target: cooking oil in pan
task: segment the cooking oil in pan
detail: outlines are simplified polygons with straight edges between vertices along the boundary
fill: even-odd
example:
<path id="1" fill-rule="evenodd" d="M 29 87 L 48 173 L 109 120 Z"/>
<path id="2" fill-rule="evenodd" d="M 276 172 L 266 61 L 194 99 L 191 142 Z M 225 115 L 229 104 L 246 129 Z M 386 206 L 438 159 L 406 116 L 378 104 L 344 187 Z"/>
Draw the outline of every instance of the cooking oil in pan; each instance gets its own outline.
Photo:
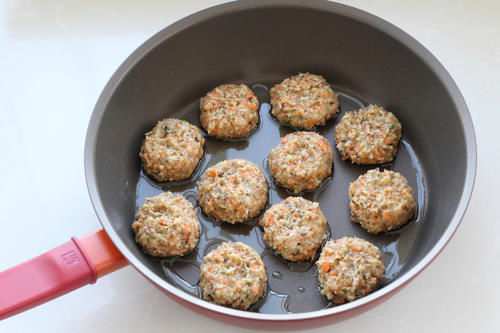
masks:
<path id="1" fill-rule="evenodd" d="M 225 141 L 216 138 L 206 137 L 205 154 L 191 178 L 185 181 L 172 183 L 156 183 L 141 171 L 136 190 L 136 209 L 140 207 L 146 198 L 168 191 L 182 194 L 195 206 L 201 225 L 199 245 L 186 256 L 167 259 L 150 258 L 161 265 L 165 274 L 163 278 L 180 289 L 197 297 L 202 297 L 198 286 L 200 269 L 204 256 L 224 241 L 240 241 L 254 248 L 262 257 L 268 273 L 268 285 L 265 295 L 248 310 L 265 313 L 297 313 L 317 310 L 334 305 L 321 295 L 317 281 L 317 271 L 314 263 L 320 252 L 313 261 L 294 263 L 285 260 L 274 251 L 266 246 L 262 238 L 263 233 L 257 224 L 264 211 L 256 218 L 246 223 L 234 225 L 216 222 L 205 215 L 197 205 L 197 188 L 201 177 L 206 168 L 226 159 L 235 158 L 244 158 L 250 160 L 263 169 L 270 186 L 269 199 L 266 209 L 288 197 L 291 193 L 275 184 L 267 168 L 267 158 L 270 150 L 280 142 L 283 136 L 295 130 L 279 124 L 271 114 L 267 87 L 273 82 L 263 82 L 252 86 L 261 103 L 259 127 L 242 140 Z M 393 162 L 378 167 L 394 170 L 404 174 L 415 191 L 418 208 L 415 218 L 400 229 L 383 234 L 373 235 L 366 232 L 358 225 L 350 221 L 348 202 L 348 187 L 359 175 L 377 166 L 359 166 L 340 159 L 338 152 L 334 149 L 333 177 L 328 178 L 317 190 L 303 193 L 304 198 L 318 202 L 328 221 L 328 238 L 336 239 L 346 236 L 356 236 L 370 241 L 381 249 L 387 269 L 380 288 L 389 283 L 403 271 L 419 237 L 426 206 L 425 179 L 417 156 L 413 150 L 410 142 L 403 137 L 399 145 L 397 156 Z M 366 101 L 351 92 L 340 87 L 333 87 L 338 93 L 341 112 L 338 116 L 316 130 L 328 139 L 331 145 L 335 148 L 334 127 L 345 112 L 361 108 L 367 105 Z M 199 101 L 194 101 L 183 109 L 182 118 L 200 127 L 199 120 Z"/>

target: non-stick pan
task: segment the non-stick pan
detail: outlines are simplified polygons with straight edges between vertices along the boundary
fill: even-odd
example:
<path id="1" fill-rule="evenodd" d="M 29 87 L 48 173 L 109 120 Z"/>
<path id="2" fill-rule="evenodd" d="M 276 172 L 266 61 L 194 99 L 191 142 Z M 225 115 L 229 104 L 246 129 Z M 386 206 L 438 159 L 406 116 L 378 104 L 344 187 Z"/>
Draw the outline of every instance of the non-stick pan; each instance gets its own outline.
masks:
<path id="1" fill-rule="evenodd" d="M 422 271 L 444 247 L 460 223 L 472 191 L 476 166 L 476 147 L 473 127 L 465 102 L 449 74 L 423 46 L 394 26 L 372 15 L 344 5 L 321 1 L 244 1 L 217 6 L 192 15 L 164 29 L 140 46 L 120 67 L 108 82 L 97 103 L 88 128 L 85 150 L 85 166 L 88 189 L 95 209 L 104 229 L 81 238 L 77 238 L 25 263 L 0 273 L 0 318 L 5 318 L 86 284 L 129 263 L 163 291 L 185 305 L 216 319 L 238 324 L 286 329 L 315 326 L 354 315 L 386 299 Z M 226 158 L 241 157 L 251 160 L 264 169 L 271 185 L 269 205 L 279 202 L 291 194 L 276 186 L 266 168 L 266 158 L 271 148 L 293 129 L 281 125 L 269 114 L 268 88 L 291 74 L 307 71 L 323 75 L 339 94 L 341 114 L 317 130 L 334 145 L 333 130 L 343 113 L 365 106 L 369 103 L 382 105 L 394 113 L 403 125 L 403 136 L 394 162 L 375 166 L 358 166 L 341 160 L 335 150 L 334 174 L 320 189 L 304 194 L 309 199 L 318 201 L 329 222 L 329 237 L 357 236 L 371 241 L 382 250 L 387 271 L 379 288 L 371 294 L 347 304 L 335 306 L 320 295 L 313 263 L 290 264 L 265 246 L 255 221 L 236 226 L 213 222 L 197 208 L 202 226 L 199 245 L 192 253 L 182 258 L 156 259 L 144 254 L 134 240 L 131 224 L 136 210 L 146 198 L 166 190 L 181 193 L 196 206 L 196 185 L 206 167 Z M 138 153 L 145 133 L 159 120 L 166 117 L 178 117 L 199 125 L 199 98 L 215 86 L 228 82 L 245 83 L 254 89 L 261 103 L 259 128 L 246 139 L 238 141 L 225 141 L 207 137 L 205 155 L 192 178 L 180 183 L 156 183 L 142 172 Z M 261 254 L 266 265 L 269 280 L 266 295 L 246 312 L 208 303 L 200 297 L 198 288 L 199 264 L 206 253 L 224 240 L 242 241 L 252 246 Z M 405 175 L 416 192 L 418 208 L 413 220 L 399 230 L 376 236 L 367 233 L 349 219 L 347 186 L 360 174 L 375 167 L 394 170 Z"/>

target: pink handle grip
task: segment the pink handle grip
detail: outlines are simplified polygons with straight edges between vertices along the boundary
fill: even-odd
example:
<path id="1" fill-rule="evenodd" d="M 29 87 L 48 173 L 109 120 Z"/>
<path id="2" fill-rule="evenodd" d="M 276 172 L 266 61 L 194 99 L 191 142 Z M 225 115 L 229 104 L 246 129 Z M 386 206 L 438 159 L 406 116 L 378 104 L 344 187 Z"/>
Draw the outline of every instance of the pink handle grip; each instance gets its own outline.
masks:
<path id="1" fill-rule="evenodd" d="M 26 310 L 88 284 L 94 284 L 97 278 L 97 270 L 78 239 L 74 237 L 70 241 L 28 261 L 0 273 L 0 320 Z"/>

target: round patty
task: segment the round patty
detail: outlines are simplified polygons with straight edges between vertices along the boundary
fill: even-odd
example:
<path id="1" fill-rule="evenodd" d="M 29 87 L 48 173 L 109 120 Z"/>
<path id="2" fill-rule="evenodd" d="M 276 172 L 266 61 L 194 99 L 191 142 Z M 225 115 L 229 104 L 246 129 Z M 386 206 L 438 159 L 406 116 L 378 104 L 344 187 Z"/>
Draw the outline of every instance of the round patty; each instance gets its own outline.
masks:
<path id="1" fill-rule="evenodd" d="M 317 250 L 326 238 L 326 232 L 327 222 L 325 217 L 321 211 L 318 203 L 312 202 L 301 197 L 289 197 L 285 200 L 272 206 L 264 215 L 259 224 L 264 229 L 264 239 L 267 245 L 274 249 L 284 258 L 291 261 L 295 261 L 310 260 L 314 258 Z"/>
<path id="2" fill-rule="evenodd" d="M 201 124 L 208 134 L 213 136 L 225 138 L 238 138 L 246 136 L 249 133 L 258 125 L 259 117 L 259 103 L 257 98 L 253 91 L 246 85 L 223 84 L 215 88 L 200 100 L 200 118 Z"/>
<path id="3" fill-rule="evenodd" d="M 311 190 L 319 186 L 331 173 L 333 162 L 333 151 L 327 139 L 317 133 L 311 132 L 297 132 L 286 135 L 283 139 L 280 144 L 272 149 L 268 159 L 268 167 L 276 182 L 280 185 L 290 190 L 295 193 L 299 193 L 304 190 Z"/>
<path id="4" fill-rule="evenodd" d="M 339 105 L 337 96 L 330 86 L 322 76 L 308 73 L 299 73 L 281 82 L 270 89 L 270 103 L 272 106 L 272 113 L 281 123 L 290 125 L 297 128 L 304 129 L 310 129 L 315 126 L 320 125 L 324 125 L 326 121 L 339 111 Z"/>
<path id="5" fill-rule="evenodd" d="M 232 224 L 244 222 L 258 215 L 266 205 L 268 198 L 268 184 L 263 171 L 252 162 L 242 159 L 225 160 L 206 170 L 199 185 L 198 192 L 198 201 L 205 214 L 213 217 L 217 220 L 227 222 Z"/>
<path id="6" fill-rule="evenodd" d="M 263 295 L 266 288 L 267 277 L 264 263 L 258 253 L 250 247 L 240 242 L 224 242 L 204 257 L 203 263 L 201 266 L 200 286 L 202 293 L 204 299 L 213 303 L 238 309 L 246 310 L 259 299 Z"/>
<path id="7" fill-rule="evenodd" d="M 386 163 L 392 161 L 397 151 L 397 146 L 401 136 L 401 124 L 394 115 L 383 108 L 376 105 L 369 105 L 368 107 L 355 111 L 347 112 L 343 117 L 335 129 L 336 145 L 340 153 L 343 160 L 350 159 L 352 163 L 363 164 L 369 164 Z"/>
<path id="8" fill-rule="evenodd" d="M 153 129 L 147 133 L 140 152 L 144 170 L 147 174 L 159 182 L 170 181 L 177 181 L 189 178 L 198 165 L 199 161 L 203 154 L 203 147 L 205 140 L 199 128 L 183 120 L 168 118 L 159 121 Z"/>
<path id="9" fill-rule="evenodd" d="M 164 257 L 183 255 L 189 252 L 197 245 L 199 238 L 199 221 L 192 204 L 181 195 L 168 192 L 146 199 L 143 205 L 136 214 L 132 227 L 135 233 L 136 241 L 141 245 L 145 252 L 153 256 Z"/>
<path id="10" fill-rule="evenodd" d="M 373 169 L 360 176 L 350 185 L 349 190 L 351 217 L 352 221 L 360 224 L 367 231 L 374 234 L 399 228 L 406 223 L 413 215 L 415 210 L 416 204 L 413 190 L 408 183 L 405 177 L 396 172 L 385 170 L 382 172 L 377 169 Z"/>
<path id="11" fill-rule="evenodd" d="M 385 272 L 385 268 L 380 250 L 375 246 L 369 242 L 358 238 L 345 237 L 334 241 L 335 240 L 331 240 L 326 243 L 317 262 L 318 272 L 318 279 L 321 289 L 321 293 L 336 304 L 342 304 L 364 296 L 373 291 L 380 280 L 382 279 Z"/>

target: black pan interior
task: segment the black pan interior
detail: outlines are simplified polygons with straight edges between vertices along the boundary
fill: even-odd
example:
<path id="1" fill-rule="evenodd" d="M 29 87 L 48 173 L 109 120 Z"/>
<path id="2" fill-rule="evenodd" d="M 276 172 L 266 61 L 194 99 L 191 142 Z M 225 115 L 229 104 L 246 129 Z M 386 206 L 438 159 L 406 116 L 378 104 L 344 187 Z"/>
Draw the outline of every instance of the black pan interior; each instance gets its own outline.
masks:
<path id="1" fill-rule="evenodd" d="M 399 230 L 383 235 L 371 236 L 349 221 L 347 186 L 361 173 L 372 167 L 359 167 L 340 160 L 335 150 L 334 175 L 329 184 L 306 197 L 318 201 L 329 222 L 332 238 L 355 235 L 371 241 L 383 249 L 388 272 L 381 286 L 389 284 L 418 263 L 438 241 L 450 223 L 463 191 L 467 161 L 464 131 L 454 103 L 447 89 L 421 58 L 401 43 L 377 28 L 341 14 L 296 6 L 272 6 L 242 11 L 226 11 L 173 33 L 164 32 L 154 37 L 160 42 L 131 67 L 113 92 L 100 122 L 95 150 L 96 184 L 108 219 L 129 249 L 159 276 L 188 292 L 196 295 L 196 263 L 219 240 L 242 240 L 257 248 L 263 255 L 268 271 L 270 289 L 267 298 L 251 309 L 271 313 L 313 311 L 329 305 L 318 292 L 313 268 L 306 265 L 292 265 L 265 249 L 259 228 L 247 225 L 236 228 L 214 223 L 200 214 L 208 240 L 184 262 L 160 261 L 145 255 L 136 244 L 130 227 L 137 207 L 145 197 L 167 189 L 184 193 L 194 204 L 196 196 L 196 184 L 204 168 L 226 158 L 244 157 L 264 168 L 266 155 L 290 129 L 279 125 L 270 117 L 266 104 L 262 107 L 260 129 L 244 141 L 231 143 L 209 138 L 206 144 L 207 154 L 192 182 L 163 186 L 150 181 L 142 173 L 138 154 L 144 135 L 159 120 L 166 117 L 180 117 L 198 125 L 198 99 L 219 83 L 242 82 L 254 87 L 262 103 L 268 101 L 265 88 L 296 72 L 307 71 L 323 75 L 341 94 L 341 112 L 349 111 L 367 103 L 383 105 L 398 117 L 403 126 L 403 137 L 395 162 L 382 166 L 403 173 L 418 194 L 419 210 L 416 220 Z M 336 118 L 319 130 L 334 147 L 333 129 L 340 118 Z M 279 202 L 289 194 L 273 185 L 270 205 Z M 185 281 L 179 280 L 176 271 Z"/>

